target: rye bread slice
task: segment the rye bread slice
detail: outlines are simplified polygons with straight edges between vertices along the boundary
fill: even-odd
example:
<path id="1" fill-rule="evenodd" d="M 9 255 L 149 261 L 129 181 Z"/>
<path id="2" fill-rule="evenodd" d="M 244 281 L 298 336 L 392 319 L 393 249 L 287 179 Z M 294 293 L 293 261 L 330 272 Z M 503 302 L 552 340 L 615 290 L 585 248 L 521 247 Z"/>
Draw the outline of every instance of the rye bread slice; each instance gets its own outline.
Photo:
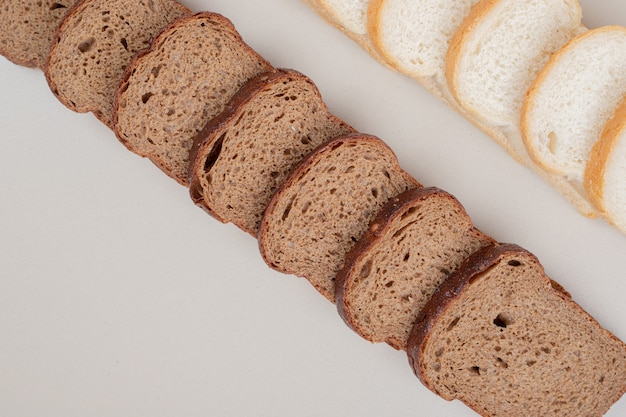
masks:
<path id="1" fill-rule="evenodd" d="M 210 120 L 195 139 L 190 158 L 190 193 L 194 202 L 222 222 L 230 222 L 256 237 L 263 212 L 275 191 L 296 163 L 300 162 L 308 153 L 321 144 L 335 137 L 355 130 L 329 112 L 315 84 L 307 76 L 292 70 L 280 70 L 275 72 L 264 73 L 248 81 L 231 100 L 222 113 Z"/>
<path id="2" fill-rule="evenodd" d="M 419 315 L 408 342 L 409 360 L 417 376 L 432 390 L 447 400 L 459 399 L 484 416 L 601 416 L 626 392 L 626 345 L 600 325 L 549 278 L 535 256 L 516 245 L 505 244 L 490 246 L 472 255 L 438 290 Z"/>
<path id="3" fill-rule="evenodd" d="M 77 0 L 3 0 L 0 4 L 0 53 L 15 64 L 28 67 L 37 67 L 44 69 L 51 45 L 59 23 Z"/>
<path id="4" fill-rule="evenodd" d="M 188 9 L 174 0 L 142 0 L 130 3 L 125 0 L 81 0 L 66 16 L 61 23 L 49 53 L 46 71 L 46 77 L 51 90 L 63 104 L 72 110 L 80 113 L 93 112 L 96 117 L 108 126 L 112 128 L 112 112 L 115 93 L 127 67 L 136 53 L 148 47 L 153 37 L 172 21 L 191 13 Z"/>
<path id="5" fill-rule="evenodd" d="M 437 288 L 472 252 L 495 242 L 492 238 L 477 230 L 460 202 L 449 193 L 434 187 L 410 189 L 391 199 L 380 211 L 368 230 L 347 255 L 345 263 L 336 280 L 336 297 L 339 314 L 354 331 L 371 342 L 385 342 L 397 349 L 404 350 L 415 318 Z"/>
<path id="6" fill-rule="evenodd" d="M 119 88 L 114 108 L 114 125 L 117 136 L 132 152 L 150 159 L 168 175 L 183 185 L 188 186 L 189 155 L 194 139 L 207 122 L 221 112 L 229 101 L 247 80 L 261 73 L 274 70 L 272 66 L 245 43 L 230 20 L 216 13 L 202 12 L 178 20 L 161 32 L 154 40 L 149 50 L 139 53 L 130 65 Z"/>
<path id="7" fill-rule="evenodd" d="M 419 187 L 419 183 L 401 168 L 393 151 L 381 140 L 373 136 L 358 133 L 340 136 L 320 146 L 305 158 L 302 163 L 293 170 L 276 192 L 264 213 L 259 233 L 259 242 L 262 256 L 269 266 L 282 272 L 304 277 L 323 295 L 331 301 L 335 300 L 335 277 L 342 265 L 346 254 L 363 234 L 378 211 L 389 199 L 408 189 Z"/>

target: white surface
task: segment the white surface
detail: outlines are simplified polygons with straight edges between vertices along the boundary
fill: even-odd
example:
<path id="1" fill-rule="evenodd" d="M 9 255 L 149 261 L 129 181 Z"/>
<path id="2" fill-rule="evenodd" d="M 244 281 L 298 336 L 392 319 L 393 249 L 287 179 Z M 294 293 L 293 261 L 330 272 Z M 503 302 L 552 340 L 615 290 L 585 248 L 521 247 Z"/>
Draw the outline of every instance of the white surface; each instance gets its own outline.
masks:
<path id="1" fill-rule="evenodd" d="M 306 281 L 270 271 L 259 256 L 255 240 L 230 225 L 221 225 L 192 204 L 185 190 L 146 161 L 131 154 L 91 115 L 77 115 L 64 108 L 51 94 L 40 71 L 18 67 L 0 58 L 0 305 L 0 417 L 45 416 L 259 416 L 475 416 L 473 412 L 458 402 L 445 403 L 420 385 L 402 353 L 363 341 L 342 323 L 333 306 L 315 292 Z M 247 42 L 275 65 L 300 70 L 316 81 L 332 111 L 362 131 L 382 137 L 396 151 L 404 167 L 425 185 L 436 185 L 456 195 L 481 229 L 502 241 L 518 243 L 536 254 L 552 277 L 562 283 L 583 307 L 620 338 L 626 340 L 626 238 L 603 222 L 582 217 L 545 183 L 513 160 L 485 136 L 407 78 L 385 69 L 297 0 L 208 0 L 183 2 L 195 11 L 211 8 L 231 18 Z M 586 25 L 626 24 L 626 4 L 622 0 L 582 1 Z M 626 399 L 619 400 L 607 416 L 626 416 Z"/>

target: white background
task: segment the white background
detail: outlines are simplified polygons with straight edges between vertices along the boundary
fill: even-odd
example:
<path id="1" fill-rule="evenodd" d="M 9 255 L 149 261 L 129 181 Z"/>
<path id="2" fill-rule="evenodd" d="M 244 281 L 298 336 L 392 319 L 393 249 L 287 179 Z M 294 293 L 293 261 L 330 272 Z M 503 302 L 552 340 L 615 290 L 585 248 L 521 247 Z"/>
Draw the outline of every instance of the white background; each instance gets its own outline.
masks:
<path id="1" fill-rule="evenodd" d="M 384 345 L 366 343 L 344 325 L 333 307 L 304 280 L 271 271 L 260 257 L 255 240 L 231 225 L 220 224 L 191 203 L 187 191 L 161 173 L 152 164 L 128 152 L 94 116 L 75 114 L 63 107 L 49 91 L 41 71 L 15 66 L 0 58 L 0 417 L 62 416 L 153 416 L 364 416 L 475 416 L 473 412 L 459 402 L 445 402 L 421 386 L 410 370 L 405 355 Z M 408 78 L 387 70 L 298 0 L 197 0 L 182 2 L 194 11 L 213 10 L 230 17 L 246 41 L 276 66 L 297 69 L 315 80 L 331 110 L 361 131 L 382 137 L 396 152 L 404 168 L 424 184 L 437 186 L 454 194 L 464 205 L 478 227 L 501 241 L 517 243 L 537 254 L 551 277 L 562 283 L 584 308 L 621 339 L 626 339 L 626 237 L 603 222 L 582 217 L 553 189 L 506 154 L 495 143 Z M 626 4 L 621 0 L 583 0 L 584 22 L 590 27 L 626 23 Z M 626 399 L 620 400 L 607 415 L 626 416 Z"/>

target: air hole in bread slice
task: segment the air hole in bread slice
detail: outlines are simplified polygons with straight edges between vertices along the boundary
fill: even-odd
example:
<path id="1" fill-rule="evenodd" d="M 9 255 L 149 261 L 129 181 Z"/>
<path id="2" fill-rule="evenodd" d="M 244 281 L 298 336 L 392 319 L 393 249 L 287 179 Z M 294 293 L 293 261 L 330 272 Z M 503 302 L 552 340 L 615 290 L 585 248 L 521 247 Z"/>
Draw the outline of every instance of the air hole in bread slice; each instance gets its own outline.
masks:
<path id="1" fill-rule="evenodd" d="M 211 150 L 208 154 L 205 160 L 204 165 L 204 171 L 209 172 L 216 162 L 219 157 L 221 153 L 223 141 L 224 141 L 225 133 L 223 133 L 214 144 Z"/>
<path id="2" fill-rule="evenodd" d="M 146 104 L 148 101 L 153 95 L 153 93 L 149 92 L 144 94 L 143 94 L 141 99 L 143 104 Z"/>
<path id="3" fill-rule="evenodd" d="M 497 316 L 493 321 L 494 324 L 499 327 L 503 329 L 508 327 L 509 325 L 513 324 L 513 319 L 508 314 L 504 313 L 501 313 L 497 315 Z"/>
<path id="4" fill-rule="evenodd" d="M 64 5 L 59 3 L 54 3 L 50 6 L 50 10 L 56 10 L 62 8 L 66 8 L 68 7 Z"/>
<path id="5" fill-rule="evenodd" d="M 78 49 L 81 53 L 85 53 L 91 50 L 94 45 L 96 41 L 95 38 L 91 37 L 78 44 Z"/>

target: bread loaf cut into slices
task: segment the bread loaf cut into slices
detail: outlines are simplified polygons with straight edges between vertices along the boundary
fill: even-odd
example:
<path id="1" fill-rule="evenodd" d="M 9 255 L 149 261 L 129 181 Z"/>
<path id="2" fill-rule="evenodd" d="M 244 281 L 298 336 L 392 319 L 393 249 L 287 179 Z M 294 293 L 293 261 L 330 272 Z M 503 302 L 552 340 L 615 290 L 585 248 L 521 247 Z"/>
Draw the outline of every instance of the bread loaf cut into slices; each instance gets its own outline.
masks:
<path id="1" fill-rule="evenodd" d="M 269 266 L 279 271 L 307 278 L 320 293 L 333 302 L 335 298 L 335 277 L 342 265 L 346 254 L 363 234 L 378 211 L 389 199 L 408 189 L 420 186 L 417 181 L 400 168 L 395 155 L 389 147 L 378 138 L 363 134 L 350 134 L 338 137 L 320 146 L 310 154 L 294 169 L 275 193 L 263 216 L 259 233 L 259 243 L 262 256 Z"/>
<path id="2" fill-rule="evenodd" d="M 626 96 L 607 124 L 600 138 L 593 147 L 585 171 L 585 187 L 592 201 L 602 213 L 606 220 L 621 231 L 626 233 Z"/>
<path id="3" fill-rule="evenodd" d="M 70 109 L 77 112 L 93 112 L 97 118 L 112 128 L 112 110 L 115 93 L 125 71 L 135 54 L 149 46 L 151 39 L 162 29 L 175 19 L 192 12 L 174 0 L 144 0 L 133 2 L 131 8 L 126 0 L 81 0 L 66 16 L 60 24 L 56 38 L 51 48 L 47 64 L 46 75 L 50 88 L 60 101 Z"/>
<path id="4" fill-rule="evenodd" d="M 77 0 L 3 0 L 0 4 L 0 54 L 16 64 L 28 67 L 35 67 L 44 68 L 55 33 L 60 22 Z"/>
<path id="5" fill-rule="evenodd" d="M 190 194 L 196 203 L 222 222 L 231 222 L 256 237 L 263 212 L 274 192 L 286 177 L 293 166 L 319 145 L 339 135 L 356 131 L 329 112 L 316 86 L 309 78 L 298 72 L 290 70 L 280 70 L 275 72 L 264 73 L 248 81 L 227 105 L 222 113 L 210 120 L 194 141 L 190 159 Z"/>
<path id="6" fill-rule="evenodd" d="M 157 36 L 148 50 L 139 54 L 131 63 L 119 88 L 115 104 L 114 124 L 117 137 L 132 151 L 151 160 L 167 174 L 183 185 L 188 185 L 189 154 L 194 138 L 207 122 L 222 111 L 228 102 L 247 80 L 261 73 L 273 70 L 271 65 L 245 43 L 230 21 L 219 14 L 204 12 L 178 19 Z"/>
<path id="7" fill-rule="evenodd" d="M 447 90 L 447 83 L 445 79 L 445 57 L 452 37 L 463 20 L 469 14 L 470 8 L 479 0 L 459 0 L 451 2 L 439 0 L 371 0 L 368 10 L 368 33 L 374 46 L 389 64 L 397 70 L 425 82 L 427 78 L 432 78 L 439 88 Z"/>
<path id="8" fill-rule="evenodd" d="M 551 55 L 583 30 L 581 25 L 582 13 L 578 0 L 481 0 L 473 8 L 452 39 L 446 58 L 446 74 L 450 88 L 460 105 L 474 117 L 488 125 L 508 125 L 519 126 L 522 103 L 528 89 Z"/>
<path id="9" fill-rule="evenodd" d="M 336 297 L 339 314 L 350 327 L 367 340 L 374 342 L 386 342 L 396 349 L 406 350 L 406 343 L 413 324 L 418 314 L 437 288 L 470 254 L 487 245 L 494 243 L 493 239 L 477 230 L 462 206 L 452 195 L 434 187 L 409 190 L 391 199 L 381 210 L 367 231 L 346 256 L 346 261 L 336 278 Z"/>
<path id="10" fill-rule="evenodd" d="M 443 283 L 419 315 L 408 342 L 408 356 L 414 371 L 427 387 L 448 400 L 459 399 L 483 416 L 602 416 L 626 391 L 626 345 L 602 327 L 549 278 L 535 256 L 516 245 L 503 244 L 487 247 L 475 253 Z"/>
<path id="11" fill-rule="evenodd" d="M 585 168 L 591 149 L 600 136 L 604 127 L 615 111 L 626 91 L 626 28 L 619 26 L 608 26 L 591 30 L 577 37 L 552 57 L 531 87 L 525 100 L 522 115 L 522 129 L 524 142 L 532 158 L 547 171 L 566 176 L 572 180 L 582 182 Z"/>

